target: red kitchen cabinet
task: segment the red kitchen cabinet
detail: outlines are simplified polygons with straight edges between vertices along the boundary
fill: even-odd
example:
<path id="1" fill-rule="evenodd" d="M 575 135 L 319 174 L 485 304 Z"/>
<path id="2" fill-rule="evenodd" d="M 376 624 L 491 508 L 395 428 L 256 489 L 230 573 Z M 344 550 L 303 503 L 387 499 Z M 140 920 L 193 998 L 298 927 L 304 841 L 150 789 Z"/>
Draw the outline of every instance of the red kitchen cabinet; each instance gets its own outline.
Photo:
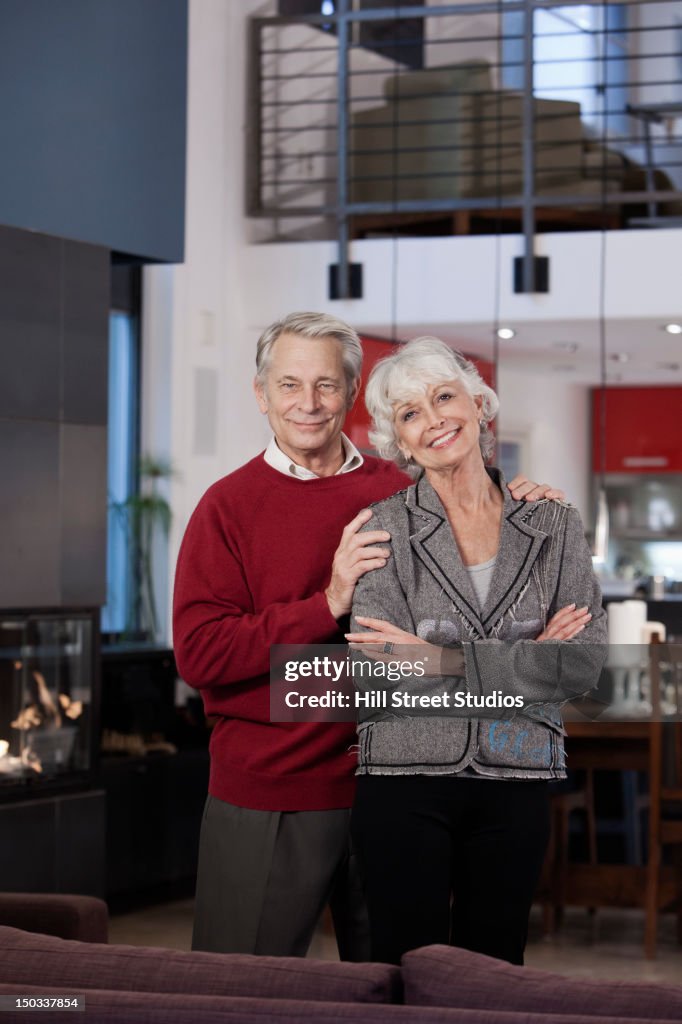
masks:
<path id="1" fill-rule="evenodd" d="M 363 451 L 368 451 L 371 447 L 368 437 L 368 432 L 370 425 L 370 419 L 366 409 L 364 399 L 365 387 L 370 371 L 379 360 L 395 352 L 395 344 L 389 341 L 374 338 L 362 337 L 363 357 L 363 367 L 361 387 L 359 394 L 345 421 L 344 431 L 356 447 Z"/>
<path id="2" fill-rule="evenodd" d="M 619 387 L 605 389 L 605 473 L 682 473 L 682 387 Z M 601 389 L 594 389 L 592 397 L 593 472 L 601 473 Z"/>

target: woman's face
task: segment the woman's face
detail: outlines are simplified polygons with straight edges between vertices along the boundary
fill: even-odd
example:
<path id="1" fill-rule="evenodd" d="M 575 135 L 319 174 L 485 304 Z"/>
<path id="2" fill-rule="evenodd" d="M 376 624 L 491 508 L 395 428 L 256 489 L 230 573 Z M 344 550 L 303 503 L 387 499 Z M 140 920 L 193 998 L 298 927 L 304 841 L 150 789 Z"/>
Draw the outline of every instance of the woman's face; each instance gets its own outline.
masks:
<path id="1" fill-rule="evenodd" d="M 472 398 L 459 380 L 452 380 L 429 386 L 425 393 L 394 405 L 394 427 L 398 444 L 406 458 L 411 458 L 426 470 L 442 470 L 459 466 L 465 460 L 482 460 L 479 444 L 481 408 L 481 397 Z"/>

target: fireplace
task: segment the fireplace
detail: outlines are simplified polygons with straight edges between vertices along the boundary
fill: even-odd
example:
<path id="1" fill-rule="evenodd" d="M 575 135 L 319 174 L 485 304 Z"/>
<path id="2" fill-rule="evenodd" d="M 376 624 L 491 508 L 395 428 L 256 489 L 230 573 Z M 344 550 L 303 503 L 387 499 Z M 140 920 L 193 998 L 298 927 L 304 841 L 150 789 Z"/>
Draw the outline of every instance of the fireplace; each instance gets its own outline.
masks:
<path id="1" fill-rule="evenodd" d="M 98 613 L 94 610 L 60 610 L 33 612 L 0 612 L 0 800 L 29 798 L 56 790 L 81 789 L 89 785 L 93 769 L 94 742 L 97 735 L 97 688 Z"/>

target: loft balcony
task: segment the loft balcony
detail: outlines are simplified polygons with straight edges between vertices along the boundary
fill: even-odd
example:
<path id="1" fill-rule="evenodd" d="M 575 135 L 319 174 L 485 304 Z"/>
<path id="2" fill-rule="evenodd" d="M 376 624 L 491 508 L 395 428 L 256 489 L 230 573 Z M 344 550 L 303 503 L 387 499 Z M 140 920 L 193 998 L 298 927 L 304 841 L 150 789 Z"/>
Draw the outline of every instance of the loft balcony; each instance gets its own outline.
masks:
<path id="1" fill-rule="evenodd" d="M 260 219 L 259 240 L 338 240 L 340 293 L 348 295 L 348 244 L 353 238 L 524 232 L 527 291 L 532 291 L 533 237 L 540 232 L 676 227 L 682 226 L 682 33 L 674 0 L 633 0 L 609 4 L 549 3 L 545 0 L 399 6 L 343 0 L 306 6 L 317 13 L 255 18 L 251 21 L 247 165 L 248 215 Z"/>

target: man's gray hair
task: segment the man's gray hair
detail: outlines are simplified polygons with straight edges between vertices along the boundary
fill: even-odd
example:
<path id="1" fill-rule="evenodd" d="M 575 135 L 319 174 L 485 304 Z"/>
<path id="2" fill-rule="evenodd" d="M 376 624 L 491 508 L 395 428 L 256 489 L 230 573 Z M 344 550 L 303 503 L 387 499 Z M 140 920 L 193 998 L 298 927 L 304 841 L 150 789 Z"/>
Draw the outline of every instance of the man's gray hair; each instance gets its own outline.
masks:
<path id="1" fill-rule="evenodd" d="M 328 314 L 312 312 L 300 312 L 290 314 L 270 325 L 262 334 L 257 344 L 256 357 L 257 379 L 263 384 L 267 372 L 272 347 L 277 339 L 284 333 L 312 339 L 333 338 L 341 342 L 343 349 L 343 366 L 349 390 L 361 375 L 363 354 L 361 343 L 357 332 L 345 322 Z"/>
<path id="2" fill-rule="evenodd" d="M 492 456 L 495 445 L 495 438 L 488 425 L 496 416 L 500 406 L 496 394 L 482 379 L 474 364 L 460 353 L 452 349 L 439 339 L 427 336 L 399 345 L 395 353 L 378 362 L 370 374 L 365 393 L 365 402 L 374 424 L 369 433 L 370 442 L 382 457 L 393 460 L 402 468 L 413 470 L 413 466 L 404 456 L 398 447 L 394 425 L 394 403 L 408 401 L 417 396 L 425 394 L 429 386 L 451 380 L 458 380 L 472 398 L 480 396 L 482 400 L 480 446 L 483 458 L 487 461 Z"/>

